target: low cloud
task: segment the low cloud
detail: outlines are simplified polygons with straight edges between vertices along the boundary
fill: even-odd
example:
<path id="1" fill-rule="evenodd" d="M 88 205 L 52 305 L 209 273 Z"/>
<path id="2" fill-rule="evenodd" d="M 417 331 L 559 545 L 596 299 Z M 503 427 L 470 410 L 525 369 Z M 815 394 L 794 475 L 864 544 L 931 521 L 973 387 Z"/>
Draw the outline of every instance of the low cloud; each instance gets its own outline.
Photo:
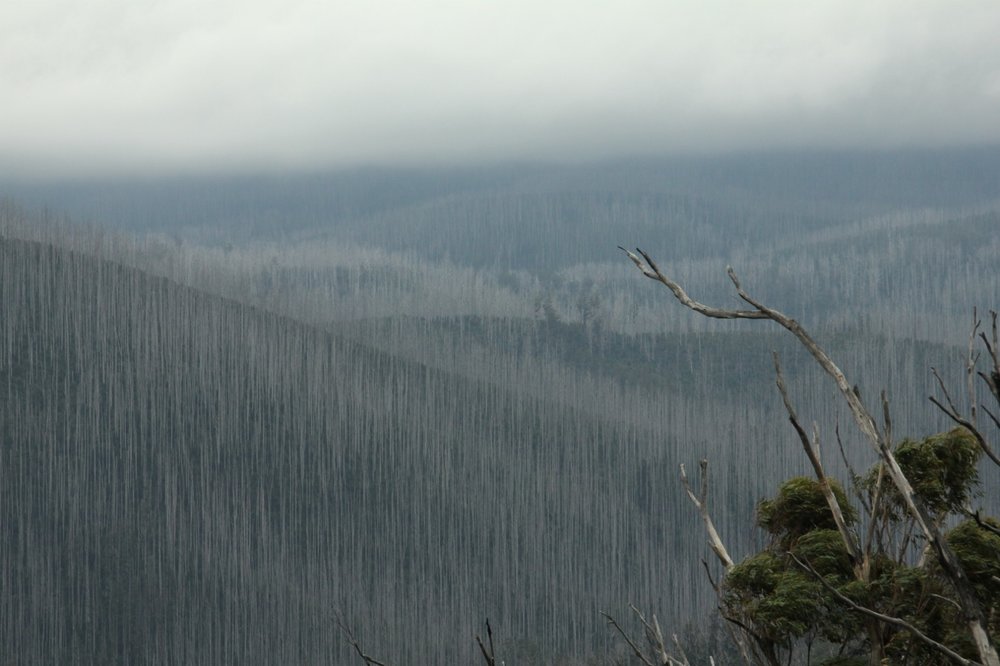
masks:
<path id="1" fill-rule="evenodd" d="M 0 164 L 5 171 L 42 172 L 288 168 L 376 163 L 436 163 L 522 159 L 575 160 L 629 155 L 787 147 L 920 146 L 1000 142 L 1000 47 L 994 31 L 1000 24 L 1000 6 L 993 3 L 689 3 L 636 0 L 617 3 L 541 2 L 290 2 L 273 0 L 209 3 L 101 1 L 6 3 L 0 7 Z"/>

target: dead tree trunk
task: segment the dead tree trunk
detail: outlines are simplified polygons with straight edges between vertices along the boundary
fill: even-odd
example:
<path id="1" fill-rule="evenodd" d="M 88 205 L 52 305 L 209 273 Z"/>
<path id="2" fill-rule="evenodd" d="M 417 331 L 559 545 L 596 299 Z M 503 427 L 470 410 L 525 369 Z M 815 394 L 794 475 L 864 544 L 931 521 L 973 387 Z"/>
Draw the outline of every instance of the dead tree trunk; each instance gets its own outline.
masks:
<path id="1" fill-rule="evenodd" d="M 970 582 L 953 551 L 944 539 L 933 518 L 920 504 L 910 483 L 899 466 L 891 450 L 891 443 L 879 429 L 874 419 L 840 369 L 820 346 L 797 321 L 751 297 L 742 287 L 733 269 L 727 266 L 727 273 L 741 299 L 753 309 L 730 310 L 711 307 L 693 300 L 678 283 L 664 275 L 648 254 L 637 249 L 640 256 L 621 248 L 645 276 L 662 284 L 669 289 L 681 304 L 706 317 L 722 319 L 767 319 L 775 322 L 793 334 L 834 382 L 847 404 L 857 426 L 884 463 L 888 476 L 898 490 L 909 512 L 923 534 L 941 566 L 943 572 L 954 588 L 965 620 L 984 666 L 1000 666 L 1000 658 L 987 629 L 987 621 Z"/>

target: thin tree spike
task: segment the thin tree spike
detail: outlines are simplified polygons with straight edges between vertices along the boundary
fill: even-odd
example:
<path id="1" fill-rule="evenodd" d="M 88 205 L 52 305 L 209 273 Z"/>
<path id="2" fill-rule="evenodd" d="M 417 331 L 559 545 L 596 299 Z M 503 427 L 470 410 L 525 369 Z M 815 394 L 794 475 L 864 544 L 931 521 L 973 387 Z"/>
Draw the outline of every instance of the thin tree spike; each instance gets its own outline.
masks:
<path id="1" fill-rule="evenodd" d="M 641 662 L 647 666 L 654 666 L 654 664 L 647 658 L 624 630 L 611 615 L 604 611 L 599 611 L 607 620 L 610 625 L 621 635 L 635 655 Z"/>

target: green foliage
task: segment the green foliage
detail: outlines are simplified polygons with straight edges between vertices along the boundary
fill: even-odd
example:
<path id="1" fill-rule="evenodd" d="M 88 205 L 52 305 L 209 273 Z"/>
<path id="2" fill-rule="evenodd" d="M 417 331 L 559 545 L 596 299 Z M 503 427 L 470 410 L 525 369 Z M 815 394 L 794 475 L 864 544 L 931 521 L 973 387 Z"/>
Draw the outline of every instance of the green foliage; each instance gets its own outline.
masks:
<path id="1" fill-rule="evenodd" d="M 988 616 L 992 618 L 991 627 L 994 631 L 1000 631 L 1000 535 L 985 529 L 971 519 L 963 522 L 947 533 L 946 537 L 975 589 L 978 598 Z M 1000 531 L 1000 521 L 988 517 L 982 520 L 988 525 Z"/>
<path id="2" fill-rule="evenodd" d="M 793 570 L 786 569 L 775 575 L 773 591 L 759 602 L 753 617 L 758 627 L 763 627 L 776 642 L 783 643 L 790 639 L 802 636 L 822 623 L 822 617 L 825 609 L 823 589 L 818 582 L 804 574 Z"/>
<path id="3" fill-rule="evenodd" d="M 963 428 L 957 428 L 948 432 L 928 437 L 918 442 L 906 439 L 895 447 L 894 452 L 900 467 L 910 482 L 917 497 L 930 512 L 939 515 L 960 512 L 975 494 L 979 481 L 977 466 L 981 451 L 973 435 Z M 893 515 L 897 520 L 906 513 L 903 501 L 895 487 L 888 483 L 884 483 Z M 878 472 L 875 466 L 865 479 L 865 485 L 870 489 L 874 487 Z"/>
<path id="4" fill-rule="evenodd" d="M 920 557 L 923 543 L 894 485 L 883 476 L 875 540 L 868 554 L 869 573 L 859 579 L 817 480 L 798 476 L 781 484 L 776 495 L 757 504 L 757 524 L 772 537 L 766 549 L 737 564 L 722 582 L 724 612 L 753 630 L 761 649 L 776 656 L 779 649 L 792 651 L 798 643 L 821 642 L 820 652 L 839 654 L 821 663 L 834 666 L 868 663 L 856 650 L 868 650 L 875 630 L 884 649 L 884 664 L 940 664 L 941 654 L 903 629 L 873 622 L 850 609 L 829 587 L 860 605 L 907 621 L 926 635 L 974 660 L 977 654 L 964 619 L 953 600 L 954 593 L 933 556 Z M 893 449 L 899 463 L 923 506 L 941 519 L 963 512 L 978 490 L 980 449 L 972 434 L 961 428 L 915 441 L 906 439 Z M 994 633 L 1000 633 L 1000 535 L 968 519 L 945 535 L 973 584 Z M 849 527 L 859 520 L 841 485 L 830 483 Z M 861 479 L 860 488 L 872 501 L 880 467 L 876 465 Z M 792 556 L 813 568 L 825 580 L 826 586 L 796 563 Z M 988 517 L 982 522 L 1000 530 L 1000 521 Z"/>
<path id="5" fill-rule="evenodd" d="M 919 444 L 905 442 L 898 447 L 896 455 L 904 472 L 913 485 L 916 492 L 928 507 L 939 512 L 957 512 L 969 501 L 979 481 L 977 465 L 982 451 L 972 434 L 963 428 L 957 428 L 948 432 L 926 438 Z"/>
<path id="6" fill-rule="evenodd" d="M 726 577 L 723 601 L 727 611 L 740 617 L 743 622 L 753 625 L 759 634 L 776 643 L 783 644 L 801 636 L 817 624 L 822 608 L 819 584 L 798 572 L 789 570 L 784 559 L 766 551 L 749 558 L 734 567 Z"/>
<path id="7" fill-rule="evenodd" d="M 825 577 L 832 576 L 839 580 L 849 580 L 852 575 L 852 568 L 849 555 L 844 545 L 842 537 L 836 530 L 824 529 L 817 529 L 801 536 L 791 548 L 791 552 L 799 559 L 810 564 L 816 571 Z"/>
<path id="8" fill-rule="evenodd" d="M 758 525 L 774 536 L 779 544 L 786 549 L 802 536 L 814 530 L 836 530 L 836 525 L 818 481 L 805 477 L 795 477 L 782 484 L 776 498 L 761 501 L 757 507 Z M 856 511 L 849 503 L 842 487 L 835 480 L 831 486 L 846 521 L 849 525 L 855 523 L 857 516 Z"/>
<path id="9" fill-rule="evenodd" d="M 754 628 L 759 635 L 778 645 L 786 645 L 799 638 L 811 634 L 818 635 L 830 640 L 841 640 L 857 629 L 855 619 L 839 606 L 832 594 L 810 574 L 804 571 L 788 554 L 765 550 L 736 565 L 725 577 L 723 592 L 723 602 L 727 612 Z M 795 556 L 812 564 L 832 586 L 841 586 L 851 581 L 851 565 L 838 532 L 831 530 L 816 530 L 801 537 L 792 549 Z"/>
<path id="10" fill-rule="evenodd" d="M 941 578 L 924 566 L 901 565 L 893 563 L 883 568 L 876 579 L 871 583 L 868 598 L 860 602 L 887 615 L 904 619 L 926 635 L 955 649 L 960 645 L 955 636 L 964 636 L 967 632 L 952 602 L 947 599 L 954 594 Z M 885 651 L 890 664 L 926 663 L 935 664 L 940 662 L 941 654 L 915 638 L 909 630 L 894 630 L 886 636 Z"/>
<path id="11" fill-rule="evenodd" d="M 776 579 L 783 566 L 780 558 L 767 551 L 763 551 L 734 566 L 728 573 L 725 580 L 728 598 L 744 603 L 749 602 L 773 592 L 776 586 Z"/>

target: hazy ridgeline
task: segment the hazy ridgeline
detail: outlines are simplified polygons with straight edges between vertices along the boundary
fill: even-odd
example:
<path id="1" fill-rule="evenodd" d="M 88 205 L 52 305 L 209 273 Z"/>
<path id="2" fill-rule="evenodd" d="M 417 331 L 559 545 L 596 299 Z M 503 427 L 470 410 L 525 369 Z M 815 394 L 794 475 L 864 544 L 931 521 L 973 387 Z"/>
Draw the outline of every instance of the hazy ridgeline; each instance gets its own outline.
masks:
<path id="1" fill-rule="evenodd" d="M 29 663 L 346 663 L 352 658 L 332 619 L 340 607 L 372 653 L 393 663 L 471 663 L 483 618 L 490 617 L 508 663 L 616 650 L 598 610 L 624 612 L 628 601 L 655 612 L 673 632 L 702 621 L 715 601 L 698 563 L 707 553 L 700 526 L 679 487 L 677 463 L 712 460 L 715 519 L 735 555 L 746 553 L 755 539 L 749 524 L 755 501 L 807 466 L 773 389 L 770 350 L 779 349 L 801 417 L 820 423 L 828 465 L 841 470 L 832 432 L 839 415 L 852 463 L 863 469 L 873 457 L 848 426 L 830 387 L 789 340 L 762 324 L 719 324 L 695 318 L 635 271 L 613 245 L 639 242 L 703 301 L 734 304 L 723 266 L 732 262 L 750 290 L 812 326 L 871 404 L 888 388 L 899 436 L 949 428 L 926 403 L 934 365 L 957 386 L 972 307 L 1000 305 L 995 268 L 1000 254 L 995 155 L 929 167 L 921 187 L 919 166 L 889 162 L 881 181 L 820 160 L 799 170 L 828 173 L 836 193 L 784 166 L 764 164 L 757 176 L 724 164 L 708 175 L 676 170 L 668 187 L 655 169 L 560 173 L 357 177 L 336 182 L 290 179 L 278 188 L 152 186 L 98 196 L 81 187 L 52 197 L 77 215 L 144 231 L 137 239 L 4 205 L 0 213 L 2 509 L 0 643 L 13 659 Z"/>
<path id="2" fill-rule="evenodd" d="M 730 325 L 682 315 L 663 304 L 663 294 L 639 280 L 615 246 L 641 245 L 705 302 L 736 303 L 723 268 L 730 263 L 750 287 L 815 329 L 855 329 L 859 322 L 890 337 L 917 337 L 951 344 L 963 336 L 972 304 L 988 307 L 1000 299 L 993 261 L 1000 251 L 1000 149 L 928 152 L 756 155 L 570 168 L 508 167 L 459 170 L 373 170 L 315 175 L 68 183 L 50 185 L 6 184 L 18 200 L 69 213 L 77 220 L 141 233 L 148 249 L 141 268 L 310 320 L 449 315 L 532 316 L 544 304 L 563 320 L 579 320 L 584 302 L 605 327 L 627 333 L 735 329 Z"/>

